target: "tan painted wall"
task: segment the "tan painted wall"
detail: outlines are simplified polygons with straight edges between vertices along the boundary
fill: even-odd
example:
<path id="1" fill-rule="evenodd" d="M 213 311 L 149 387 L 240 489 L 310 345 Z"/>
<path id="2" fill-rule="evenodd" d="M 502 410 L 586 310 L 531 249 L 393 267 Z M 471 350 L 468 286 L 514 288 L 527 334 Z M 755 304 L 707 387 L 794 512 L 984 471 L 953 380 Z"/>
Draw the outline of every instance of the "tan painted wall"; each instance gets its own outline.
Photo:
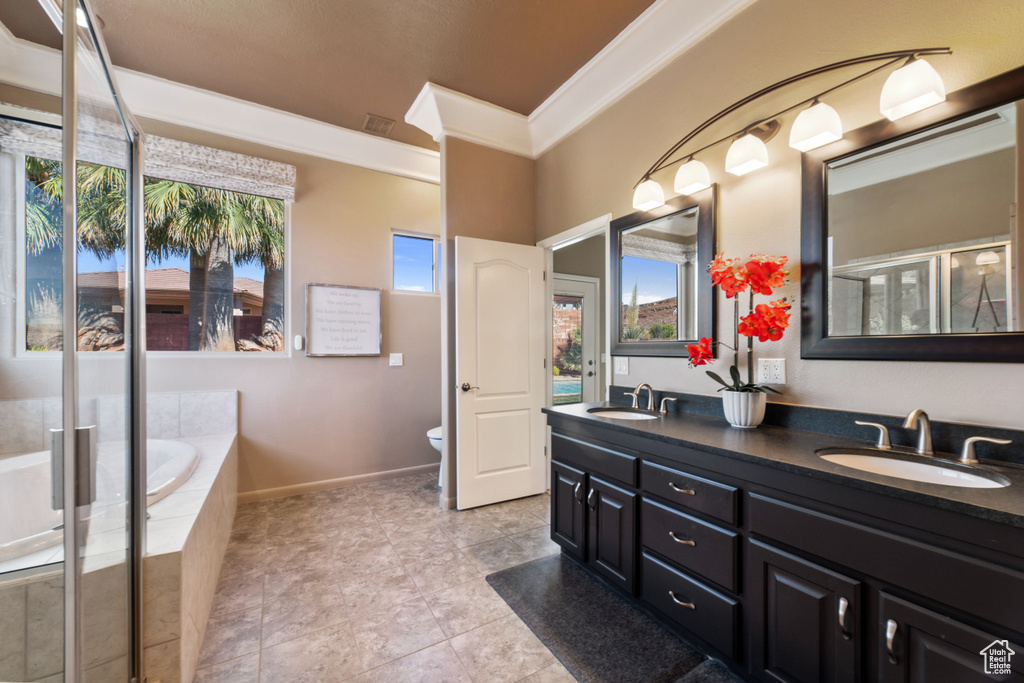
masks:
<path id="1" fill-rule="evenodd" d="M 301 351 L 284 355 L 171 356 L 151 353 L 147 359 L 149 393 L 238 389 L 240 433 L 239 491 L 245 492 L 429 464 L 438 460 L 424 433 L 440 423 L 441 300 L 438 295 L 390 292 L 392 228 L 438 234 L 440 227 L 440 191 L 438 186 L 170 125 L 149 121 L 142 123 L 147 132 L 288 163 L 297 166 L 296 200 L 292 206 L 288 250 L 287 347 L 296 334 L 304 334 L 304 283 L 313 282 L 383 288 L 383 356 L 368 358 L 306 358 Z M 54 362 L 10 359 L 7 342 L 0 363 L 0 398 L 58 395 Z M 88 372 L 91 392 L 109 395 L 121 391 L 122 372 Z M 388 367 L 389 352 L 404 353 L 404 367 Z M 0 91 L 10 98 L 13 90 Z"/>
<path id="2" fill-rule="evenodd" d="M 813 0 L 760 0 L 540 158 L 537 163 L 537 239 L 543 239 L 608 211 L 617 217 L 631 212 L 631 188 L 644 171 L 675 141 L 712 114 L 764 86 L 804 70 L 850 57 L 895 49 L 929 46 L 951 46 L 955 55 L 930 59 L 951 91 L 1024 64 L 1024 4 L 1013 1 L 966 3 L 955 0 L 917 0 L 895 3 L 882 0 L 824 4 Z M 1024 428 L 1024 406 L 1017 395 L 1024 382 L 1023 366 L 976 363 L 931 363 L 800 361 L 799 324 L 780 343 L 759 345 L 761 356 L 787 358 L 789 383 L 781 402 L 902 414 L 919 405 L 937 418 Z M 790 117 L 778 137 L 768 145 L 773 163 L 767 168 L 738 179 L 723 173 L 724 146 L 703 157 L 720 185 L 719 225 L 720 247 L 730 254 L 768 253 L 787 254 L 795 263 L 800 247 L 800 154 L 786 146 Z M 630 358 L 630 375 L 615 377 L 620 384 L 653 383 L 657 388 L 713 394 L 716 385 L 700 371 L 688 369 L 685 360 Z M 877 100 L 883 80 L 879 77 L 849 89 L 830 102 L 841 112 L 847 130 L 878 119 Z M 721 136 L 786 106 L 776 100 L 731 119 L 732 128 L 718 131 Z M 791 284 L 782 293 L 797 298 L 799 269 L 794 262 Z M 730 315 L 722 315 L 719 336 L 731 336 Z M 656 178 L 671 191 L 671 171 Z"/>
<path id="3" fill-rule="evenodd" d="M 457 378 L 455 374 L 454 241 L 456 235 L 531 245 L 535 243 L 535 161 L 446 136 L 441 142 L 442 238 L 445 244 L 441 337 L 443 353 L 441 371 L 444 412 L 442 424 L 445 436 L 443 443 L 446 476 L 442 493 L 442 505 L 453 507 L 455 503 L 455 439 L 449 438 L 456 423 Z"/>

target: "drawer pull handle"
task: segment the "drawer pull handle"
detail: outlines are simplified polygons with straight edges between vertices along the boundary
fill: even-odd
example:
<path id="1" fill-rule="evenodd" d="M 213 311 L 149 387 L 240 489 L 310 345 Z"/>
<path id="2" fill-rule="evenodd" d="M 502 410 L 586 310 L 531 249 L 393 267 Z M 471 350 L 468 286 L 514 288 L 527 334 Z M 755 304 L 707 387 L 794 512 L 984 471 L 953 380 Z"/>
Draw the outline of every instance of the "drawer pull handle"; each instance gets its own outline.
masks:
<path id="1" fill-rule="evenodd" d="M 849 605 L 849 603 L 847 599 L 840 597 L 839 599 L 838 612 L 838 622 L 843 638 L 848 640 L 852 637 L 847 626 L 847 612 Z"/>
<path id="2" fill-rule="evenodd" d="M 676 604 L 689 609 L 694 610 L 696 609 L 694 603 L 681 600 L 677 598 L 674 592 L 670 589 L 669 594 L 671 598 Z"/>
<path id="3" fill-rule="evenodd" d="M 897 632 L 898 626 L 897 622 L 892 619 L 888 619 L 886 623 L 886 648 L 890 663 L 897 664 L 898 662 L 894 649 L 894 639 Z"/>
<path id="4" fill-rule="evenodd" d="M 678 493 L 689 495 L 695 495 L 696 491 L 692 489 L 685 489 L 678 487 L 674 482 L 669 482 L 669 487 Z"/>
<path id="5" fill-rule="evenodd" d="M 577 501 L 580 502 L 583 500 L 580 489 L 581 489 L 581 482 L 577 482 L 574 488 L 574 496 Z"/>
<path id="6" fill-rule="evenodd" d="M 695 543 L 693 540 L 685 539 L 679 537 L 675 535 L 674 531 L 669 531 L 669 536 L 677 543 L 693 547 L 695 547 Z"/>
<path id="7" fill-rule="evenodd" d="M 596 504 L 594 501 L 594 496 L 597 490 L 591 488 L 587 497 L 587 501 L 588 505 L 591 509 L 596 509 Z"/>

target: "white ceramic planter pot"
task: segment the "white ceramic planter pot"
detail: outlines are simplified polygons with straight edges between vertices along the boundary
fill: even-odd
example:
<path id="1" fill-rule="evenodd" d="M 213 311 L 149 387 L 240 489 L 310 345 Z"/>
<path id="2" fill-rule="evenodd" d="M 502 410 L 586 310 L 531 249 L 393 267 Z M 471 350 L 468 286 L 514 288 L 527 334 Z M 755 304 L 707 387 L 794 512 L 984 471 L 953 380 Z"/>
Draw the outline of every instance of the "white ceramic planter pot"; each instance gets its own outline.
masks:
<path id="1" fill-rule="evenodd" d="M 766 401 L 766 394 L 759 392 L 739 392 L 726 390 L 722 392 L 725 417 L 732 426 L 740 428 L 755 428 L 764 420 Z"/>

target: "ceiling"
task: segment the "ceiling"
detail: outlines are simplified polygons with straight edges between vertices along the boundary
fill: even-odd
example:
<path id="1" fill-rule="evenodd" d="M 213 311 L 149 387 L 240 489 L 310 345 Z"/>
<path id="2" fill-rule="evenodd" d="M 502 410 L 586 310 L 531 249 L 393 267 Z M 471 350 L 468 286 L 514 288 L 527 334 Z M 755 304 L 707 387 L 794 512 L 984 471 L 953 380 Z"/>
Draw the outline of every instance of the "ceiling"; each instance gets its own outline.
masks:
<path id="1" fill-rule="evenodd" d="M 438 146 L 427 134 L 402 120 L 422 87 L 428 81 L 527 116 L 647 8 L 653 0 L 303 0 L 159 0 L 92 0 L 92 7 L 103 22 L 103 33 L 114 65 L 360 131 L 368 113 L 397 121 L 388 138 L 435 150 Z M 17 37 L 58 49 L 60 38 L 36 0 L 3 0 L 0 4 L 0 21 Z"/>

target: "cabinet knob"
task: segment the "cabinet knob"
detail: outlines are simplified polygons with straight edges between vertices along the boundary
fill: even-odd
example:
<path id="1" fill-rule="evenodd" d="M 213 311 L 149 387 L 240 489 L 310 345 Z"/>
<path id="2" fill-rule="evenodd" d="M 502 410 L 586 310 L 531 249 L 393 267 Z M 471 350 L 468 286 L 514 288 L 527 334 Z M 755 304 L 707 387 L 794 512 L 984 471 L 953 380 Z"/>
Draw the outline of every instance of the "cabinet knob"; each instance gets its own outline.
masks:
<path id="1" fill-rule="evenodd" d="M 690 495 L 695 495 L 696 491 L 692 489 L 685 489 L 678 487 L 674 482 L 669 482 L 669 487 L 674 491 L 681 494 Z"/>
<path id="2" fill-rule="evenodd" d="M 669 595 L 676 604 L 695 611 L 695 607 L 694 603 L 679 599 L 672 590 L 669 590 Z"/>
<path id="3" fill-rule="evenodd" d="M 894 648 L 894 639 L 897 632 L 898 626 L 897 622 L 892 619 L 888 619 L 886 623 L 886 648 L 888 656 L 890 662 L 894 664 L 898 663 Z"/>
<path id="4" fill-rule="evenodd" d="M 678 537 L 673 531 L 669 531 L 669 536 L 677 543 L 693 547 L 695 547 L 695 541 Z"/>

